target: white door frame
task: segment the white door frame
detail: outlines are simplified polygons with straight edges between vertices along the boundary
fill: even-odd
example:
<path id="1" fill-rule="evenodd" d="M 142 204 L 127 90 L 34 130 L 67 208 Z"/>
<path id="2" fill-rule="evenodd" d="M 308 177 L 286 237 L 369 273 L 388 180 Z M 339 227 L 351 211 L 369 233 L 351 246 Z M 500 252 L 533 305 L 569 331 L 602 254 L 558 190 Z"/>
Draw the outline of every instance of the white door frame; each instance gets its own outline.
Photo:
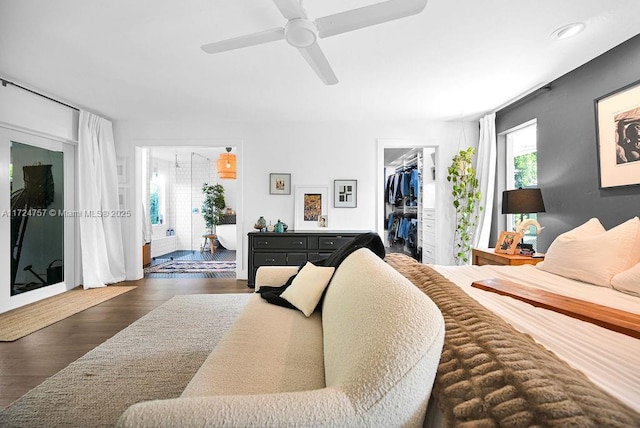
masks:
<path id="1" fill-rule="evenodd" d="M 134 150 L 135 164 L 133 185 L 135 186 L 134 195 L 135 207 L 142 207 L 142 188 L 143 184 L 142 171 L 143 162 L 142 153 L 142 148 L 182 146 L 197 147 L 234 147 L 237 155 L 236 169 L 237 173 L 236 184 L 236 230 L 236 279 L 247 279 L 244 247 L 243 224 L 243 205 L 244 201 L 243 192 L 243 139 L 171 139 L 140 139 L 134 141 Z M 143 277 L 142 256 L 142 245 L 140 241 L 136 240 L 139 244 L 132 247 L 134 274 L 136 279 Z M 135 216 L 133 238 L 142 237 L 142 230 L 143 214 L 141 209 L 134 209 Z"/>
<path id="2" fill-rule="evenodd" d="M 77 220 L 74 214 L 76 204 L 76 144 L 66 140 L 47 135 L 20 129 L 2 124 L 0 124 L 0 171 L 7 172 L 0 175 L 0 195 L 7 195 L 0 197 L 0 236 L 6 237 L 6 241 L 0 247 L 0 304 L 0 313 L 67 291 L 78 285 L 79 254 L 77 250 Z M 10 178 L 8 173 L 10 160 L 10 141 L 27 144 L 32 146 L 63 153 L 64 183 L 64 211 L 72 213 L 64 218 L 64 278 L 62 282 L 12 296 L 10 294 L 11 290 L 10 265 L 11 251 L 9 243 L 10 235 Z M 56 211 L 56 215 L 63 214 Z"/>

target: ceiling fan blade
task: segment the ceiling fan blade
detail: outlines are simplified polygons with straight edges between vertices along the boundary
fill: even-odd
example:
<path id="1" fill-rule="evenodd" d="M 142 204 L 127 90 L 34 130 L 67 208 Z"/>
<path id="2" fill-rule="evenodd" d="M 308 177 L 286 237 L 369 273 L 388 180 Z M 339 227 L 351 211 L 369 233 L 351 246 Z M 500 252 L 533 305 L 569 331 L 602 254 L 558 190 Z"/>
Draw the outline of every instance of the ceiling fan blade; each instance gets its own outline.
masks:
<path id="1" fill-rule="evenodd" d="M 222 52 L 265 43 L 284 39 L 284 28 L 279 27 L 260 32 L 220 41 L 207 44 L 201 46 L 201 49 L 205 52 L 210 54 Z"/>
<path id="2" fill-rule="evenodd" d="M 333 85 L 338 83 L 338 80 L 317 42 L 305 48 L 298 48 L 304 58 L 320 78 L 326 85 Z"/>
<path id="3" fill-rule="evenodd" d="M 393 20 L 420 13 L 425 7 L 428 0 L 388 0 L 382 2 L 326 16 L 314 21 L 318 29 L 319 37 L 323 38 L 382 23 Z"/>
<path id="4" fill-rule="evenodd" d="M 299 2 L 300 1 L 294 0 L 273 0 L 276 6 L 284 17 L 288 20 L 296 19 L 301 18 L 307 19 L 306 13 Z"/>

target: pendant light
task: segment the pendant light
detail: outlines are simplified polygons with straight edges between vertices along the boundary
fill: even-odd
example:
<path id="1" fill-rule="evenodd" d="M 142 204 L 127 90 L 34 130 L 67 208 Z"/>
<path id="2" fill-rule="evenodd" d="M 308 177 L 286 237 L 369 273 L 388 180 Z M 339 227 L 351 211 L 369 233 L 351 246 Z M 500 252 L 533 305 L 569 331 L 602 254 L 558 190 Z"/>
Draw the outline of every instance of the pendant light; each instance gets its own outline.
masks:
<path id="1" fill-rule="evenodd" d="M 226 147 L 226 153 L 221 153 L 217 161 L 216 165 L 219 178 L 230 179 L 236 179 L 236 155 L 231 153 L 232 147 Z"/>

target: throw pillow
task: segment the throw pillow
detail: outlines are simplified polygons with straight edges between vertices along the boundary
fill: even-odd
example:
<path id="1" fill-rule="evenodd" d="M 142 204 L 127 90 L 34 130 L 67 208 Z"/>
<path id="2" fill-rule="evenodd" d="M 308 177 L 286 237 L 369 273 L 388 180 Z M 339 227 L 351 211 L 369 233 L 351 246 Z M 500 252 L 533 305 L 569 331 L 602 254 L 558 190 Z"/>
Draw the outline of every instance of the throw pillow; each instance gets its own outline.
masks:
<path id="1" fill-rule="evenodd" d="M 305 316 L 309 317 L 317 305 L 335 270 L 335 267 L 321 267 L 313 265 L 311 262 L 307 262 L 303 268 L 298 273 L 289 287 L 282 293 L 280 297 L 286 300 L 306 315 Z"/>
<path id="2" fill-rule="evenodd" d="M 613 276 L 630 268 L 640 261 L 640 219 L 636 217 L 607 231 L 602 231 L 598 226 L 600 222 L 594 223 L 593 219 L 581 226 L 557 237 L 550 246 L 545 256 L 544 262 L 537 264 L 538 268 L 561 276 L 611 288 L 611 281 Z"/>
<path id="3" fill-rule="evenodd" d="M 619 291 L 629 294 L 640 296 L 640 262 L 630 269 L 620 273 L 616 274 L 612 279 L 611 284 L 613 288 Z"/>

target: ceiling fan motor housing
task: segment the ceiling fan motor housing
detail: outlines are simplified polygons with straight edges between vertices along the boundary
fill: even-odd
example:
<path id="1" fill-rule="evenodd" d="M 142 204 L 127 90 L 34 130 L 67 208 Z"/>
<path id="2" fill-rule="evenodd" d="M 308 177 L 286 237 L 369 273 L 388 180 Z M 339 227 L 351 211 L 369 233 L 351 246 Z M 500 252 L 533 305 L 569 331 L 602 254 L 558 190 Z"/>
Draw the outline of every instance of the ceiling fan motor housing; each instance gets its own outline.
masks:
<path id="1" fill-rule="evenodd" d="M 314 44 L 318 37 L 318 31 L 314 23 L 304 18 L 290 20 L 285 26 L 285 40 L 291 45 L 297 48 L 305 48 Z"/>

